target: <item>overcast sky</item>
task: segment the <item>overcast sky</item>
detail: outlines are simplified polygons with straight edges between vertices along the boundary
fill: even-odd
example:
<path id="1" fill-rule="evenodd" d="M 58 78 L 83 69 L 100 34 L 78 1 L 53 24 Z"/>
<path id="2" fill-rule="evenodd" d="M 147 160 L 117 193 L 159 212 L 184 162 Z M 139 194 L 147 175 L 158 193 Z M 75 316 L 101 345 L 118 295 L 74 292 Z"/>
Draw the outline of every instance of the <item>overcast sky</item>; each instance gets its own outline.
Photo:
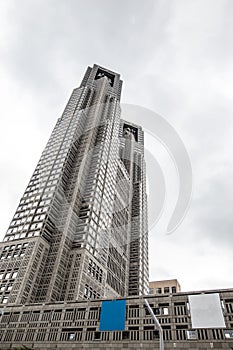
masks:
<path id="1" fill-rule="evenodd" d="M 79 85 L 87 66 L 96 63 L 120 73 L 124 83 L 122 102 L 136 104 L 150 109 L 163 116 L 174 128 L 182 139 L 189 154 L 193 171 L 193 194 L 189 210 L 183 222 L 172 235 L 166 235 L 164 229 L 165 216 L 150 234 L 150 280 L 177 278 L 184 291 L 191 290 L 233 287 L 233 106 L 232 102 L 233 82 L 233 0 L 129 0 L 84 0 L 11 1 L 1 0 L 0 5 L 0 73 L 1 113 L 0 162 L 0 213 L 1 237 L 3 237 L 26 186 L 57 119 L 61 114 L 73 88 Z M 166 175 L 170 166 L 164 163 Z M 156 146 L 152 153 L 156 159 Z M 175 187 L 177 182 L 174 175 Z"/>

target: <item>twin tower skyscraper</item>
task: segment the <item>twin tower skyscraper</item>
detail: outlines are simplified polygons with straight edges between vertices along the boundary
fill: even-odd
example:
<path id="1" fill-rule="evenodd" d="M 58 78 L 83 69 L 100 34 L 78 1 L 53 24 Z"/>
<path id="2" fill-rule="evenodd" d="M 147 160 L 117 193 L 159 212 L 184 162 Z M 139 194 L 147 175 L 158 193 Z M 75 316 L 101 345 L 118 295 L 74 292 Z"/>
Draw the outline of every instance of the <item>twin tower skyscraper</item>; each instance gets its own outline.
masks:
<path id="1" fill-rule="evenodd" d="M 141 127 L 121 119 L 120 100 L 122 83 L 119 74 L 94 64 L 93 68 L 88 67 L 80 86 L 73 91 L 63 114 L 58 120 L 26 189 L 3 241 L 0 245 L 0 304 L 17 304 L 79 300 L 97 298 L 111 298 L 146 294 L 148 290 L 148 249 L 147 204 L 145 176 L 144 145 L 144 135 Z"/>

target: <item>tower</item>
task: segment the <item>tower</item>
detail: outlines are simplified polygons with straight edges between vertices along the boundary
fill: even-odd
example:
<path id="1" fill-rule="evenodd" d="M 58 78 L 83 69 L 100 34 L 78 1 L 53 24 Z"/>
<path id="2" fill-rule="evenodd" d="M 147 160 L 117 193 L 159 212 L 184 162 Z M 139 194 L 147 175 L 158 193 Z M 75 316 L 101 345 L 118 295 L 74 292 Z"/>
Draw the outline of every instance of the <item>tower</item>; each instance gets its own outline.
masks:
<path id="1" fill-rule="evenodd" d="M 62 116 L 58 120 L 26 189 L 3 241 L 0 245 L 0 303 L 19 304 L 42 302 L 69 301 L 105 297 L 113 297 L 142 294 L 148 292 L 148 259 L 147 206 L 145 182 L 144 135 L 141 127 L 120 119 L 120 99 L 122 83 L 118 74 L 94 64 L 93 68 L 88 67 L 80 86 L 73 91 Z"/>

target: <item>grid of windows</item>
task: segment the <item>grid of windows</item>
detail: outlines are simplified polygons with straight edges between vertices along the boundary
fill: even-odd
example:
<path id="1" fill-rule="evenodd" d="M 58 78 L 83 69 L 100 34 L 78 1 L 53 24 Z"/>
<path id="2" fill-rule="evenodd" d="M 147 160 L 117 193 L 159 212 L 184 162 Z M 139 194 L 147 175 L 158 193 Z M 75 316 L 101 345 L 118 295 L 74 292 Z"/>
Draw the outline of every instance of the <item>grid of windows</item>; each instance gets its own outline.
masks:
<path id="1" fill-rule="evenodd" d="M 114 76 L 114 83 L 110 85 L 108 80 L 103 78 L 95 80 L 96 73 L 99 67 L 95 65 L 88 73 L 79 88 L 74 89 L 62 115 L 58 120 L 18 206 L 0 249 L 0 274 L 1 278 L 0 303 L 34 303 L 50 301 L 68 301 L 105 296 L 126 296 L 130 290 L 131 294 L 141 294 L 147 291 L 148 284 L 146 203 L 145 188 L 143 145 L 143 132 L 141 127 L 127 123 L 128 134 L 123 130 L 125 123 L 120 120 L 120 102 L 121 82 L 118 74 L 106 70 L 106 75 Z M 43 339 L 44 331 L 35 336 L 39 339 Z M 26 339 L 31 339 L 34 332 L 29 332 Z"/>
<path id="2" fill-rule="evenodd" d="M 89 346 L 86 343 L 101 341 L 101 348 L 107 348 L 109 345 L 109 341 L 117 347 L 122 341 L 132 343 L 134 340 L 133 346 L 139 348 L 141 343 L 145 347 L 153 341 L 153 346 L 158 345 L 159 339 L 159 334 L 147 309 L 144 303 L 144 298 L 127 298 L 125 326 L 125 331 L 99 331 L 99 327 L 101 308 L 101 301 L 82 302 L 70 303 L 62 306 L 54 304 L 44 305 L 29 305 L 22 307 L 6 307 L 6 308 L 0 320 L 1 331 L 0 336 L 3 344 L 15 342 L 26 345 L 30 343 L 40 341 L 45 346 L 51 347 L 53 343 L 59 344 L 63 342 L 74 342 L 77 347 Z M 187 316 L 188 293 L 181 293 L 174 296 L 169 295 L 167 296 L 148 297 L 148 300 L 162 327 L 164 340 L 167 347 L 174 348 L 174 342 L 177 348 L 187 349 L 192 348 L 204 349 L 212 347 L 219 349 L 223 347 L 227 349 L 231 349 L 233 340 L 233 332 L 230 323 L 231 313 L 224 314 L 226 325 L 226 329 L 193 329 L 190 315 Z M 233 290 L 226 290 L 224 291 L 219 291 L 223 303 L 232 305 Z M 182 313 L 179 318 L 172 318 L 176 311 L 177 307 L 181 307 Z M 177 320 L 183 318 L 183 323 Z M 17 321 L 18 327 L 14 327 Z"/>

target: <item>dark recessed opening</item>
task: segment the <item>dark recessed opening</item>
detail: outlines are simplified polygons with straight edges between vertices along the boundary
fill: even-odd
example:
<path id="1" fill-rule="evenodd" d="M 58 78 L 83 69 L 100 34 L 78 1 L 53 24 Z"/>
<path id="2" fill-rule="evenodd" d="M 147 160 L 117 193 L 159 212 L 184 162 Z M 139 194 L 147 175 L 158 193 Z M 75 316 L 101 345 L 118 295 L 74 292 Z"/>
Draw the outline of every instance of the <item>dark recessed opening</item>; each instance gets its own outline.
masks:
<path id="1" fill-rule="evenodd" d="M 114 75 L 100 68 L 98 68 L 95 78 L 95 80 L 97 80 L 103 77 L 107 77 L 111 86 L 113 86 L 114 82 Z"/>
<path id="2" fill-rule="evenodd" d="M 95 331 L 94 339 L 96 340 L 100 340 L 101 338 L 101 332 L 97 331 L 96 333 Z"/>
<path id="3" fill-rule="evenodd" d="M 124 340 L 130 339 L 129 338 L 129 331 L 123 331 L 122 338 Z"/>
<path id="4" fill-rule="evenodd" d="M 139 142 L 138 141 L 138 129 L 135 127 L 131 125 L 125 124 L 123 126 L 123 134 L 125 137 L 130 134 L 134 134 L 133 135 L 135 139 L 135 141 Z"/>

